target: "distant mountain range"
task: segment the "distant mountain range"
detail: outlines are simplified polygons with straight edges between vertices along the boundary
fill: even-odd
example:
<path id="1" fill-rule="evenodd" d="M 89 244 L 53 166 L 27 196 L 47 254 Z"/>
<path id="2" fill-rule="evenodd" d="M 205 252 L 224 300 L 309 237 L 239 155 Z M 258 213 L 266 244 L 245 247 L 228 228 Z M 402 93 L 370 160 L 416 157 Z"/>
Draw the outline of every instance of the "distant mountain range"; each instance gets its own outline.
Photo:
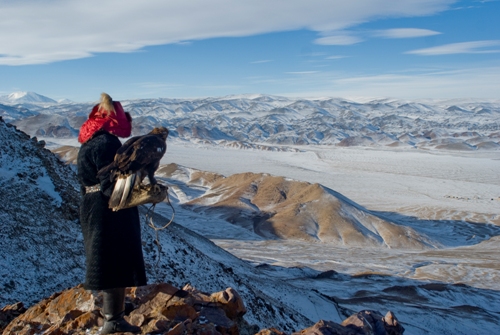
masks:
<path id="1" fill-rule="evenodd" d="M 133 134 L 144 134 L 156 126 L 165 126 L 171 130 L 171 138 L 180 140 L 245 148 L 255 148 L 267 150 L 281 150 L 285 147 L 304 145 L 369 146 L 399 147 L 453 150 L 500 150 L 500 101 L 458 100 L 436 101 L 407 101 L 391 99 L 376 99 L 363 102 L 357 102 L 339 98 L 307 99 L 289 98 L 265 95 L 242 95 L 196 99 L 146 99 L 121 101 L 125 108 L 134 118 Z M 30 135 L 41 137 L 70 138 L 77 136 L 79 128 L 86 118 L 94 103 L 55 102 L 51 99 L 30 92 L 23 94 L 12 94 L 0 100 L 0 114 L 7 122 L 11 122 Z"/>

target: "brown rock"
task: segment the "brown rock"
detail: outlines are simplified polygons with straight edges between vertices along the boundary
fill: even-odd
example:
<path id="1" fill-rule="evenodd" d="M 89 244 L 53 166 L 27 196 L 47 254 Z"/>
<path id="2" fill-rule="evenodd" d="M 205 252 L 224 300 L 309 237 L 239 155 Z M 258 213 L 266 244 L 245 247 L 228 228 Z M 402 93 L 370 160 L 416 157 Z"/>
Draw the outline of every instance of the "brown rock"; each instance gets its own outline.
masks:
<path id="1" fill-rule="evenodd" d="M 209 324 L 214 325 L 217 332 L 223 335 L 238 335 L 239 333 L 238 328 L 236 323 L 227 317 L 225 313 L 222 309 L 214 307 L 203 307 L 199 313 L 198 324 L 203 325 Z"/>
<path id="2" fill-rule="evenodd" d="M 360 335 L 365 333 L 360 333 L 352 329 L 347 328 L 340 325 L 331 321 L 327 321 L 321 320 L 311 327 L 305 329 L 299 332 L 294 333 L 291 335 Z"/>
<path id="3" fill-rule="evenodd" d="M 126 299 L 138 307 L 124 318 L 129 322 L 140 327 L 143 334 L 195 335 L 287 335 L 274 328 L 261 330 L 247 323 L 241 316 L 247 311 L 242 300 L 236 291 L 231 288 L 211 294 L 204 293 L 189 285 L 181 289 L 162 283 L 127 290 Z M 21 303 L 4 307 L 0 312 L 0 322 L 5 323 L 2 335 L 34 335 L 38 334 L 51 335 L 77 335 L 96 334 L 103 323 L 99 307 L 103 301 L 101 295 L 93 295 L 81 286 L 73 288 L 57 293 L 26 310 Z M 348 318 L 340 325 L 334 322 L 321 320 L 313 326 L 293 334 L 295 335 L 401 335 L 405 331 L 393 313 L 389 312 L 384 316 L 377 312 L 364 310 Z"/>
<path id="4" fill-rule="evenodd" d="M 254 335 L 286 335 L 286 333 L 282 332 L 279 330 L 275 328 L 272 328 L 268 329 L 263 329 L 261 330 L 257 333 Z"/>
<path id="5" fill-rule="evenodd" d="M 97 315 L 89 315 L 95 308 L 94 297 L 80 285 L 74 288 L 57 293 L 30 308 L 24 313 L 12 321 L 5 329 L 3 333 L 5 335 L 15 334 L 22 335 L 31 335 L 46 330 L 45 334 L 65 334 L 67 330 L 86 324 L 90 327 L 96 326 Z M 81 316 L 86 313 L 90 313 L 85 317 Z"/>
<path id="6" fill-rule="evenodd" d="M 196 330 L 196 334 L 199 335 L 224 335 L 218 331 L 215 325 L 210 323 L 211 324 L 201 324 L 197 326 Z M 187 333 L 190 334 L 194 334 L 192 333 Z"/>
<path id="7" fill-rule="evenodd" d="M 382 320 L 384 323 L 385 328 L 387 332 L 387 335 L 398 335 L 403 334 L 403 333 L 405 329 L 404 328 L 399 322 L 394 314 L 390 311 L 389 310 Z"/>
<path id="8" fill-rule="evenodd" d="M 161 310 L 161 314 L 165 316 L 167 319 L 175 321 L 184 321 L 188 319 L 193 320 L 197 318 L 198 314 L 194 307 L 183 302 L 174 302 L 170 303 Z"/>
<path id="9" fill-rule="evenodd" d="M 186 331 L 186 326 L 184 322 L 182 322 L 173 327 L 172 329 L 167 332 L 167 335 L 181 335 L 185 333 Z"/>
<path id="10" fill-rule="evenodd" d="M 402 335 L 404 332 L 404 328 L 398 321 L 393 313 L 389 311 L 384 318 L 380 313 L 374 311 L 365 310 L 351 316 L 342 322 L 342 325 L 348 328 L 355 330 L 360 334 L 387 335 Z"/>
<path id="11" fill-rule="evenodd" d="M 214 293 L 210 296 L 211 299 L 221 304 L 228 317 L 232 319 L 238 317 L 243 316 L 246 312 L 246 308 L 241 298 L 237 292 L 232 288 L 228 288 L 225 290 L 220 292 Z"/>
<path id="12" fill-rule="evenodd" d="M 22 302 L 19 302 L 14 304 L 6 306 L 0 310 L 0 331 L 2 331 L 9 323 L 20 315 L 24 313 L 26 310 Z"/>

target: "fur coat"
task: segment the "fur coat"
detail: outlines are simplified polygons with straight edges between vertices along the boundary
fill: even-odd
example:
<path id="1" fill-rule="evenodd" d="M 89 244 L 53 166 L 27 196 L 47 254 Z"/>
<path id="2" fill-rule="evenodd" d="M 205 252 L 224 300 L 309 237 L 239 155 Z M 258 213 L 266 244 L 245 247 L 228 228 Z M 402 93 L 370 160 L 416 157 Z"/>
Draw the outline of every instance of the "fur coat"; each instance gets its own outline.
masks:
<path id="1" fill-rule="evenodd" d="M 109 173 L 97 178 L 97 171 L 113 161 L 115 153 L 122 144 L 116 136 L 102 130 L 97 132 L 81 146 L 77 159 L 78 177 L 81 186 L 80 221 L 83 234 L 86 256 L 86 275 L 84 287 L 90 290 L 101 290 L 120 287 L 129 287 L 147 285 L 142 249 L 140 226 L 140 221 L 137 207 L 119 210 L 115 212 L 108 208 L 108 201 L 115 184 L 109 180 Z M 85 186 L 91 186 L 100 184 L 101 191 L 85 193 Z"/>

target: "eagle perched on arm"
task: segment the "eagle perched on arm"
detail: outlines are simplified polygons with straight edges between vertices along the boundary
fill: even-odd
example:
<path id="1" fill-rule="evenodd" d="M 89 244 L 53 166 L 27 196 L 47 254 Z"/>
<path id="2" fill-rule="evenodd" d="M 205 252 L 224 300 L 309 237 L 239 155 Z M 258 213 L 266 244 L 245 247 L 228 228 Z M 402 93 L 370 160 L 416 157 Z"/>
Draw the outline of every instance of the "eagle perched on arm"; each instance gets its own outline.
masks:
<path id="1" fill-rule="evenodd" d="M 134 188 L 139 189 L 143 179 L 147 176 L 152 186 L 158 188 L 157 181 L 154 176 L 155 171 L 158 169 L 160 162 L 166 151 L 166 142 L 169 132 L 167 128 L 163 127 L 156 127 L 148 134 L 141 136 L 136 136 L 129 139 L 117 150 L 113 162 L 99 171 L 98 176 L 109 172 L 111 181 L 116 181 L 112 194 L 109 201 L 109 207 L 114 210 L 123 209 L 131 196 Z"/>

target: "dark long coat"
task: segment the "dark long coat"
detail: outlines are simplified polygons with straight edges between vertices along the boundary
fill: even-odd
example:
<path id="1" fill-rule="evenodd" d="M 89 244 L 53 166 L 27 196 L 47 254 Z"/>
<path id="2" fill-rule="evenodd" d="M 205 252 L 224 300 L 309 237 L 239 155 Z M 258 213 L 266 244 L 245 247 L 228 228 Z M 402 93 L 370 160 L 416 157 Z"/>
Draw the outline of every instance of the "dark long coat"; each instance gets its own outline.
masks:
<path id="1" fill-rule="evenodd" d="M 81 146 L 78 156 L 77 166 L 82 196 L 80 206 L 80 221 L 83 234 L 86 256 L 86 277 L 84 287 L 90 290 L 101 290 L 120 287 L 129 287 L 147 285 L 141 242 L 140 221 L 137 207 L 119 210 L 115 212 L 108 208 L 108 201 L 115 183 L 109 180 L 109 173 L 97 178 L 97 171 L 113 161 L 115 153 L 122 144 L 116 136 L 104 131 L 99 131 L 89 140 Z M 101 191 L 93 192 L 85 194 L 85 186 L 91 186 L 101 184 Z"/>

